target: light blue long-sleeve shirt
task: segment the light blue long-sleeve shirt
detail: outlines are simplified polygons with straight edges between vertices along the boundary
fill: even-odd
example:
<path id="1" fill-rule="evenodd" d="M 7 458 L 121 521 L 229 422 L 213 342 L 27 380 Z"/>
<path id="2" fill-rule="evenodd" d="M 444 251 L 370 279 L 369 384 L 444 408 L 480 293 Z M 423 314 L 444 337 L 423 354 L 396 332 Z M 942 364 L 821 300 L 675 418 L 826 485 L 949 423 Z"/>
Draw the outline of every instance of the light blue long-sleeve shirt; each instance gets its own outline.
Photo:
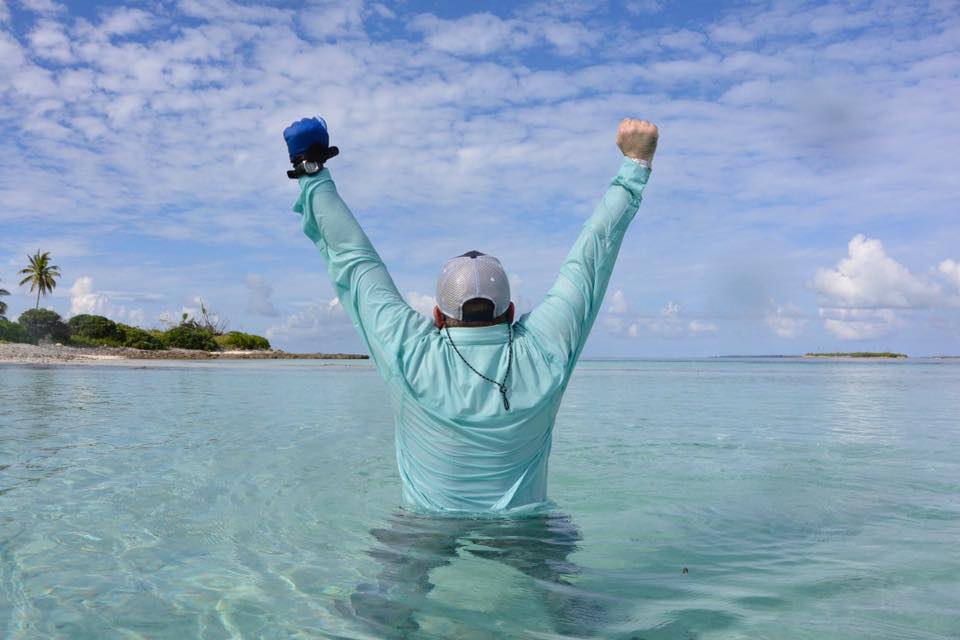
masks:
<path id="1" fill-rule="evenodd" d="M 513 360 L 507 385 L 510 408 L 506 411 L 498 388 L 469 369 L 430 319 L 413 310 L 401 296 L 377 252 L 337 192 L 328 170 L 300 179 L 301 193 L 293 209 L 302 215 L 302 229 L 320 250 L 340 302 L 367 346 L 373 362 L 389 388 L 395 415 L 396 456 L 402 483 L 402 504 L 412 510 L 436 512 L 501 512 L 535 508 L 546 503 L 547 475 L 553 428 L 560 401 L 600 307 L 625 232 L 637 211 L 650 170 L 626 158 L 592 216 L 588 219 L 544 301 L 514 324 Z M 501 380 L 508 367 L 508 324 L 490 326 L 449 328 L 450 335 L 466 360 L 488 378 Z"/>

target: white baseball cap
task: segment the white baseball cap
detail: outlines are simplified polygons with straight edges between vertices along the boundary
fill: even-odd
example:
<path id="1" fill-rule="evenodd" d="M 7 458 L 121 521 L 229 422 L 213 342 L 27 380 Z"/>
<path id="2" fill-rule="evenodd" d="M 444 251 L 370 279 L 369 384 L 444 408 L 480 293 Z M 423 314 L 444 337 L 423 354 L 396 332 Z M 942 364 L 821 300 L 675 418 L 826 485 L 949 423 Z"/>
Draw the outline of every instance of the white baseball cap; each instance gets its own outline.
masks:
<path id="1" fill-rule="evenodd" d="M 480 298 L 490 301 L 494 306 L 493 318 L 502 315 L 510 306 L 510 292 L 509 281 L 500 261 L 496 258 L 477 251 L 470 251 L 462 255 L 448 260 L 443 267 L 437 283 L 436 297 L 439 308 L 446 316 L 463 321 L 463 306 L 466 301 Z"/>

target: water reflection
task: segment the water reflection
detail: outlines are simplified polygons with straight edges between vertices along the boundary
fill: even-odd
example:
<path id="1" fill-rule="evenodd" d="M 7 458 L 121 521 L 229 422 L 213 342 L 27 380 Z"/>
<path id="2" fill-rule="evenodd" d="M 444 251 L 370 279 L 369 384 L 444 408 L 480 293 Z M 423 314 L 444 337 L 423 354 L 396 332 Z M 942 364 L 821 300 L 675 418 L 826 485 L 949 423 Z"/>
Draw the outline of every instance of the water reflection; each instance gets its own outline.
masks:
<path id="1" fill-rule="evenodd" d="M 377 573 L 373 581 L 360 584 L 346 602 L 341 602 L 338 607 L 343 614 L 358 621 L 375 636 L 387 638 L 430 637 L 434 635 L 422 629 L 417 615 L 431 609 L 427 596 L 434 588 L 430 572 L 467 555 L 504 564 L 534 579 L 534 591 L 547 614 L 554 632 L 577 637 L 593 635 L 604 623 L 604 608 L 595 595 L 577 588 L 569 579 L 583 572 L 581 568 L 569 560 L 569 555 L 578 549 L 583 536 L 568 515 L 557 513 L 544 513 L 521 518 L 457 518 L 422 515 L 399 510 L 389 516 L 386 526 L 369 531 L 377 543 L 366 553 L 376 560 Z M 439 615 L 453 615 L 475 628 L 483 625 L 491 628 L 499 616 L 484 615 L 469 623 L 462 610 L 451 612 L 449 607 Z M 475 590 L 482 591 L 479 584 L 473 584 Z"/>

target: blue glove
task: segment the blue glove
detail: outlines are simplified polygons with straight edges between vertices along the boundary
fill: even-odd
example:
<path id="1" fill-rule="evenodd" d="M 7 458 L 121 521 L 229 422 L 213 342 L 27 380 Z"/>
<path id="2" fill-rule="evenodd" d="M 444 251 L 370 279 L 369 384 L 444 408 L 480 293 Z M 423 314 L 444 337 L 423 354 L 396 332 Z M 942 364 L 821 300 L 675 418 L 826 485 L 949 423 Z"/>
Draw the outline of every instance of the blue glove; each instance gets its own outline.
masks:
<path id="1" fill-rule="evenodd" d="M 339 153 L 338 147 L 329 147 L 329 136 L 325 121 L 321 118 L 305 118 L 291 124 L 284 130 L 283 135 L 287 145 L 289 158 L 296 170 L 288 172 L 288 177 L 295 178 L 301 175 L 315 173 L 321 169 L 326 161 Z M 304 169 L 303 161 L 310 163 L 315 163 L 316 167 L 307 164 L 308 169 Z"/>

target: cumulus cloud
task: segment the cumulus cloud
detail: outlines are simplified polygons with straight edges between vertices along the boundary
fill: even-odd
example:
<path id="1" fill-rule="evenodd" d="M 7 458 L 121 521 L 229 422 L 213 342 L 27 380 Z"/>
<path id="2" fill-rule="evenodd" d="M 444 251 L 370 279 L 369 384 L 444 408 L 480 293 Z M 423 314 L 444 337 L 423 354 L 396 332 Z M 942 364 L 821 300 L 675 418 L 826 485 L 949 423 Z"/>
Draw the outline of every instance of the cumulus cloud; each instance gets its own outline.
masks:
<path id="1" fill-rule="evenodd" d="M 870 339 L 880 337 L 906 324 L 904 312 L 951 308 L 960 305 L 960 296 L 948 292 L 929 275 L 925 276 L 917 275 L 888 255 L 880 241 L 868 238 L 861 234 L 852 238 L 848 245 L 848 255 L 832 269 L 818 268 L 810 287 L 818 293 L 818 301 L 825 328 L 835 337 L 846 340 Z M 941 262 L 937 270 L 930 270 L 960 290 L 960 265 L 949 259 Z"/>
<path id="2" fill-rule="evenodd" d="M 624 292 L 621 290 L 616 290 L 609 297 L 609 302 L 607 308 L 607 312 L 613 314 L 625 314 L 628 310 L 628 306 Z"/>
<path id="3" fill-rule="evenodd" d="M 248 290 L 247 311 L 255 315 L 270 316 L 278 316 L 279 312 L 276 308 L 271 298 L 273 293 L 273 286 L 266 282 L 261 276 L 254 274 L 248 274 L 245 280 L 245 284 Z"/>
<path id="4" fill-rule="evenodd" d="M 843 308 L 911 308 L 928 307 L 937 303 L 941 292 L 940 287 L 913 274 L 904 266 L 887 255 L 881 242 L 858 233 L 848 244 L 848 257 L 840 261 L 834 269 L 818 269 L 812 283 L 813 289 L 819 294 L 821 306 Z"/>
<path id="5" fill-rule="evenodd" d="M 112 303 L 107 293 L 95 289 L 92 277 L 88 276 L 81 276 L 75 281 L 70 290 L 71 309 L 69 315 L 91 314 L 104 316 L 114 320 L 137 325 L 141 325 L 145 322 L 146 314 L 142 308 L 128 308 L 122 305 L 117 305 Z"/>
<path id="6" fill-rule="evenodd" d="M 849 309 L 827 308 L 820 310 L 820 314 L 824 321 L 824 325 L 828 332 L 837 338 L 843 340 L 861 340 L 877 338 L 884 336 L 904 324 L 893 309 Z"/>

